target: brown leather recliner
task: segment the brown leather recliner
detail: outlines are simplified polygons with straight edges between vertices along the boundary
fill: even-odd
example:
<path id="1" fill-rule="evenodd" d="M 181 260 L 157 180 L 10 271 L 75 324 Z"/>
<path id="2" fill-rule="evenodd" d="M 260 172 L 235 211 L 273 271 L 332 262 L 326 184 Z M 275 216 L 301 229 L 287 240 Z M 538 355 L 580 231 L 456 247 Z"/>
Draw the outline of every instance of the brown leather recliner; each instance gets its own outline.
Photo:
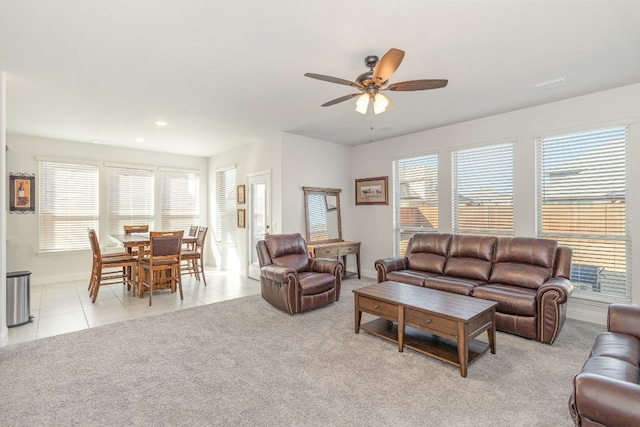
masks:
<path id="1" fill-rule="evenodd" d="M 607 331 L 599 334 L 594 343 L 590 354 L 580 373 L 574 377 L 573 392 L 569 400 L 569 409 L 576 426 L 600 427 L 605 426 L 640 426 L 640 307 L 631 305 L 618 303 L 609 305 L 608 314 Z"/>
<path id="2" fill-rule="evenodd" d="M 322 307 L 339 300 L 343 267 L 342 263 L 337 260 L 319 259 L 309 258 L 307 244 L 300 234 L 265 235 L 264 240 L 257 242 L 257 250 L 259 262 L 261 269 L 261 289 L 262 297 L 275 307 L 291 314 L 307 311 Z"/>

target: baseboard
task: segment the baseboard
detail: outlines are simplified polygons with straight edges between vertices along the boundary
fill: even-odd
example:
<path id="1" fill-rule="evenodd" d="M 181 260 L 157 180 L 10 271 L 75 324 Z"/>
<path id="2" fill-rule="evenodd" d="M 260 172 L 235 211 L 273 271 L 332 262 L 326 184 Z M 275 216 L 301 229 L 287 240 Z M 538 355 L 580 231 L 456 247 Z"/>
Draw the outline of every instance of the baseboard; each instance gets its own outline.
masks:
<path id="1" fill-rule="evenodd" d="M 85 280 L 88 284 L 89 276 L 89 272 L 85 273 L 74 273 L 58 275 L 50 276 L 31 277 L 30 283 L 32 286 L 43 285 L 75 281 L 80 281 Z"/>

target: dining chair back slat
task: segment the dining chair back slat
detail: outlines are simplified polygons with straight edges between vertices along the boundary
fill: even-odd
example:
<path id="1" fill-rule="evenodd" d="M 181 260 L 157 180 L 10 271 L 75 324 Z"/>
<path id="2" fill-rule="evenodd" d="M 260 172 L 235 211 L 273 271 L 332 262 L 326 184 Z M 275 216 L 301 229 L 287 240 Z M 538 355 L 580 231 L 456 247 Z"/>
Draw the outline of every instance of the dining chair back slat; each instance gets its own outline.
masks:
<path id="1" fill-rule="evenodd" d="M 180 274 L 181 262 L 183 231 L 176 231 L 174 232 L 150 232 L 149 239 L 149 252 L 140 261 L 140 267 L 142 271 L 139 287 L 140 296 L 147 289 L 149 293 L 149 305 L 152 305 L 153 290 L 170 288 L 172 293 L 176 291 L 176 287 L 179 287 L 180 297 L 183 301 L 183 295 L 182 284 Z"/>

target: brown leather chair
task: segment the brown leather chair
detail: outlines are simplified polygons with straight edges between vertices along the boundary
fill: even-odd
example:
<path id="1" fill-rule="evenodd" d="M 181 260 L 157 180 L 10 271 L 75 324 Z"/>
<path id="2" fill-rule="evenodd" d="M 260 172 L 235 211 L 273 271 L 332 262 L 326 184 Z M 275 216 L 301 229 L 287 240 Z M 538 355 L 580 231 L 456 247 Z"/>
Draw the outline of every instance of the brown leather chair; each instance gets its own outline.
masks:
<path id="1" fill-rule="evenodd" d="M 342 263 L 337 260 L 319 259 L 309 258 L 307 244 L 300 234 L 265 235 L 264 240 L 257 242 L 257 250 L 259 262 L 261 269 L 261 292 L 264 299 L 275 307 L 291 314 L 307 311 L 322 307 L 339 300 L 343 267 Z"/>

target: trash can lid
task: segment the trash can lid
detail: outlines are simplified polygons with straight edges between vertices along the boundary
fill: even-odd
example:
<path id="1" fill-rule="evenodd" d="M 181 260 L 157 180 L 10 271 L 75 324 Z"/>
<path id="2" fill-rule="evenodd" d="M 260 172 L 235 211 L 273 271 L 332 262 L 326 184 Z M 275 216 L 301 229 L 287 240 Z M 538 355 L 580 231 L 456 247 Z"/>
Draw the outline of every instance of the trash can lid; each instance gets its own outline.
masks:
<path id="1" fill-rule="evenodd" d="M 17 271 L 15 272 L 7 272 L 6 276 L 7 278 L 11 278 L 27 276 L 31 275 L 31 272 L 29 271 Z"/>

